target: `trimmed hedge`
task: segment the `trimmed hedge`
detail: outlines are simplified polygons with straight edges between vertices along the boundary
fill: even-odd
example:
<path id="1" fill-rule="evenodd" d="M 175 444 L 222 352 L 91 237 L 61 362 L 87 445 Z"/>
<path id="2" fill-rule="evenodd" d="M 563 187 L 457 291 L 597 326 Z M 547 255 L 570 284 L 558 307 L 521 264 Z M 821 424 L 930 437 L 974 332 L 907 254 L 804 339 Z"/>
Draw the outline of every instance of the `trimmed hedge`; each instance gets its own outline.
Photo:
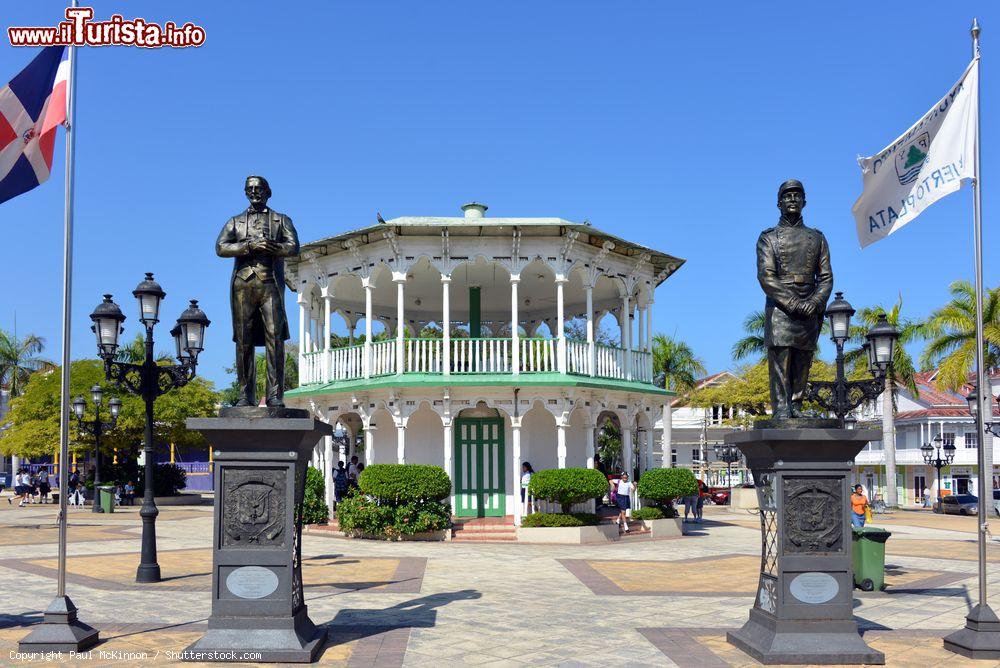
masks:
<path id="1" fill-rule="evenodd" d="M 303 524 L 315 524 L 326 523 L 329 518 L 329 509 L 325 501 L 325 485 L 322 473 L 316 468 L 307 466 L 302 516 Z"/>
<path id="2" fill-rule="evenodd" d="M 689 469 L 683 468 L 660 468 L 647 470 L 641 475 L 637 487 L 637 493 L 640 498 L 647 499 L 662 507 L 667 517 L 672 517 L 676 516 L 673 506 L 673 499 L 680 497 L 698 493 L 698 484 L 693 472 Z"/>
<path id="3" fill-rule="evenodd" d="M 568 514 L 572 504 L 603 496 L 608 491 L 608 481 L 604 474 L 595 469 L 579 468 L 541 470 L 531 475 L 529 486 L 529 493 L 537 498 L 560 504 L 563 514 Z"/>
<path id="4" fill-rule="evenodd" d="M 667 518 L 663 510 L 657 507 L 646 507 L 632 511 L 632 518 L 638 520 L 654 520 Z"/>
<path id="5" fill-rule="evenodd" d="M 589 513 L 574 513 L 570 514 L 556 513 L 534 513 L 523 518 L 521 526 L 530 528 L 551 527 L 570 527 L 595 526 L 599 524 L 599 519 L 597 515 Z"/>
<path id="6" fill-rule="evenodd" d="M 451 495 L 451 481 L 444 469 L 438 466 L 409 464 L 372 464 L 364 469 L 358 481 L 359 487 L 362 493 L 376 498 L 383 502 L 390 502 L 394 504 L 429 500 L 439 501 Z"/>

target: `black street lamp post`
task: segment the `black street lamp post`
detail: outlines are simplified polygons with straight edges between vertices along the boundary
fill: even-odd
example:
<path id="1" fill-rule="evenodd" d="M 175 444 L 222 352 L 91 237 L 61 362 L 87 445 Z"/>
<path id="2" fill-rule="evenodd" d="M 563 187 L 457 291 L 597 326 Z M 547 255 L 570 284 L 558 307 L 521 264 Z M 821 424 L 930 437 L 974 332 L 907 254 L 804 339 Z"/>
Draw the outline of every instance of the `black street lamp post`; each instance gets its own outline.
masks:
<path id="1" fill-rule="evenodd" d="M 825 315 L 830 319 L 831 337 L 836 346 L 836 381 L 810 381 L 806 391 L 806 399 L 815 402 L 825 409 L 834 413 L 845 429 L 848 414 L 864 402 L 876 399 L 885 389 L 885 379 L 892 366 L 895 345 L 900 333 L 887 320 L 885 314 L 880 314 L 876 323 L 868 332 L 866 343 L 862 345 L 867 357 L 868 369 L 874 378 L 865 380 L 846 381 L 844 346 L 850 335 L 850 318 L 856 312 L 843 297 L 843 292 L 837 292 Z"/>
<path id="2" fill-rule="evenodd" d="M 741 454 L 737 446 L 729 445 L 715 444 L 714 449 L 715 455 L 717 460 L 725 462 L 727 466 L 728 504 L 732 506 L 732 490 L 731 465 L 740 460 Z"/>
<path id="3" fill-rule="evenodd" d="M 984 403 L 986 414 L 984 417 L 984 431 L 989 433 L 996 437 L 1000 438 L 1000 421 L 992 421 L 993 414 L 992 401 L 992 395 L 988 393 Z M 975 385 L 966 398 L 969 406 L 970 412 L 975 420 L 978 420 L 978 385 Z"/>
<path id="4" fill-rule="evenodd" d="M 93 435 L 95 440 L 94 478 L 94 494 L 92 506 L 92 511 L 96 513 L 103 512 L 99 500 L 101 449 L 101 438 L 103 433 L 115 427 L 121 406 L 121 401 L 116 397 L 112 397 L 108 404 L 110 416 L 110 421 L 101 421 L 100 411 L 103 401 L 103 389 L 96 383 L 91 389 L 91 394 L 95 415 L 93 420 L 84 420 L 86 401 L 83 396 L 77 396 L 71 404 L 73 412 L 77 419 L 79 431 Z"/>
<path id="5" fill-rule="evenodd" d="M 160 568 L 157 562 L 155 524 L 158 511 L 155 505 L 153 475 L 155 453 L 153 444 L 154 402 L 156 398 L 175 388 L 183 387 L 195 377 L 198 355 L 203 349 L 205 329 L 210 323 L 194 299 L 177 320 L 177 325 L 172 329 L 179 365 L 162 365 L 157 363 L 154 356 L 153 329 L 158 320 L 160 302 L 166 295 L 151 273 L 147 273 L 145 279 L 132 291 L 140 306 L 140 321 L 145 327 L 145 354 L 142 363 L 133 363 L 116 360 L 119 334 L 125 330 L 120 326 L 126 318 L 109 293 L 104 296 L 104 301 L 91 313 L 100 354 L 105 363 L 106 377 L 127 391 L 140 396 L 145 403 L 144 456 L 144 495 L 140 515 L 142 522 L 142 540 L 141 557 L 136 576 L 137 583 L 160 582 Z"/>
<path id="6" fill-rule="evenodd" d="M 954 443 L 947 443 L 942 446 L 942 436 L 938 435 L 933 440 L 934 444 L 926 443 L 920 448 L 923 459 L 926 464 L 934 467 L 937 472 L 937 499 L 939 503 L 941 499 L 941 488 L 942 480 L 941 471 L 944 466 L 951 465 L 954 460 L 956 449 Z M 942 459 L 942 449 L 945 453 Z"/>

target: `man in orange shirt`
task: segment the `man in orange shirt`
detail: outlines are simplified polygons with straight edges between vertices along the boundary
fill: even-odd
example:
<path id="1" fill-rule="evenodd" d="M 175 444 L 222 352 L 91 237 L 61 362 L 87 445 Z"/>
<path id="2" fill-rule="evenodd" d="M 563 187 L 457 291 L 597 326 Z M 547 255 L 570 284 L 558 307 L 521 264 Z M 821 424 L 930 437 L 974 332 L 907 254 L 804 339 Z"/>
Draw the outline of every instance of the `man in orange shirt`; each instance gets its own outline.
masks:
<path id="1" fill-rule="evenodd" d="M 864 527 L 866 519 L 865 511 L 868 504 L 868 500 L 864 494 L 862 484 L 857 484 L 854 488 L 854 492 L 851 496 L 852 516 L 852 527 Z"/>

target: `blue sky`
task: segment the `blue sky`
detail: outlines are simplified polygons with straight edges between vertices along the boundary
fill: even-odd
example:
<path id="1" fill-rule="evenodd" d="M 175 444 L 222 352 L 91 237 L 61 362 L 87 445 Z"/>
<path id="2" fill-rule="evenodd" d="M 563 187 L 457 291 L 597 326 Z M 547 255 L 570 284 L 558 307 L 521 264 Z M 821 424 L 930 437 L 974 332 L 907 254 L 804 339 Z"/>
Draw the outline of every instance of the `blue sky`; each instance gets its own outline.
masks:
<path id="1" fill-rule="evenodd" d="M 856 307 L 904 299 L 905 313 L 920 317 L 947 300 L 950 281 L 972 277 L 971 191 L 967 188 L 941 201 L 893 237 L 859 251 L 850 210 L 862 183 L 855 157 L 882 149 L 949 89 L 970 59 L 969 24 L 976 13 L 984 30 L 982 78 L 985 276 L 988 285 L 998 284 L 995 165 L 1000 132 L 990 120 L 998 113 L 1000 11 L 991 4 L 966 2 L 793 3 L 423 2 L 97 2 L 93 3 L 98 20 L 117 12 L 161 23 L 193 21 L 208 33 L 204 47 L 184 50 L 82 49 L 79 61 L 75 270 L 72 353 L 75 359 L 95 354 L 88 315 L 104 292 L 112 292 L 127 314 L 126 337 L 138 332 L 131 289 L 150 270 L 167 290 L 163 316 L 171 324 L 189 298 L 198 298 L 213 322 L 199 372 L 222 385 L 232 359 L 228 307 L 229 263 L 214 256 L 213 241 L 225 220 L 245 207 L 241 184 L 248 173 L 264 173 L 274 189 L 273 207 L 291 215 L 304 242 L 371 223 L 377 210 L 384 215 L 458 215 L 458 205 L 475 198 L 499 216 L 556 216 L 583 221 L 688 260 L 657 292 L 654 327 L 689 341 L 712 372 L 732 366 L 729 352 L 746 314 L 764 304 L 755 276 L 754 243 L 760 231 L 776 223 L 776 187 L 787 178 L 800 178 L 807 187 L 806 223 L 823 230 L 830 242 L 836 285 Z M 0 265 L 0 326 L 46 337 L 48 357 L 59 358 L 63 163 L 61 138 L 51 181 L 0 207 L 0 224 L 8 234 Z M 62 16 L 63 2 L 6 3 L 4 25 L 54 25 Z M 0 51 L 0 79 L 10 79 L 36 51 L 11 48 L 4 39 Z M 167 350 L 167 327 L 158 334 Z"/>

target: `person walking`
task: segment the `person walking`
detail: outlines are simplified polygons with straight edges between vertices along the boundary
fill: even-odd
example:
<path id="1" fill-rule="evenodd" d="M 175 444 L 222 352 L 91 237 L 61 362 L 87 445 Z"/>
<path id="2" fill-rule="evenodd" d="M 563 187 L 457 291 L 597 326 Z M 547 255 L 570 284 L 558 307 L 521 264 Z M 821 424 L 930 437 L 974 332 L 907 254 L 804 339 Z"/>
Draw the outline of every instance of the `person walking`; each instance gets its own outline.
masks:
<path id="1" fill-rule="evenodd" d="M 346 494 L 349 486 L 347 473 L 344 461 L 339 461 L 337 467 L 333 475 L 334 497 L 335 500 L 334 511 Z"/>
<path id="2" fill-rule="evenodd" d="M 851 496 L 852 516 L 852 527 L 864 528 L 866 519 L 865 511 L 868 506 L 868 500 L 864 493 L 861 483 L 854 486 L 854 491 Z"/>
<path id="3" fill-rule="evenodd" d="M 49 499 L 48 497 L 51 490 L 48 468 L 43 468 L 39 470 L 37 479 L 40 501 L 40 503 L 49 504 Z"/>
<path id="4" fill-rule="evenodd" d="M 30 476 L 27 472 L 27 470 L 22 468 L 18 470 L 16 477 L 15 492 L 20 500 L 18 506 L 23 508 L 28 502 L 28 496 L 30 492 Z"/>
<path id="5" fill-rule="evenodd" d="M 534 472 L 533 468 L 529 462 L 522 463 L 521 472 L 520 490 L 522 509 L 522 513 L 526 515 L 535 512 L 528 489 L 531 477 Z"/>
<path id="6" fill-rule="evenodd" d="M 616 492 L 617 504 L 619 511 L 617 522 L 620 532 L 623 528 L 625 534 L 630 533 L 627 521 L 627 514 L 631 507 L 631 494 L 635 489 L 635 484 L 630 481 L 628 473 L 622 472 L 616 486 Z"/>
<path id="7" fill-rule="evenodd" d="M 134 505 L 135 493 L 135 486 L 131 481 L 127 481 L 123 488 L 124 494 L 124 501 L 126 505 L 132 506 Z"/>
<path id="8" fill-rule="evenodd" d="M 705 500 L 708 495 L 708 489 L 706 484 L 702 481 L 698 479 L 698 492 L 695 501 L 695 523 L 699 524 L 703 522 L 703 511 Z"/>
<path id="9" fill-rule="evenodd" d="M 930 494 L 928 488 L 924 487 L 923 492 L 923 508 L 931 508 L 931 503 Z"/>
<path id="10" fill-rule="evenodd" d="M 69 477 L 68 482 L 68 490 L 69 494 L 68 499 L 68 504 L 82 507 L 83 505 L 80 487 L 81 485 L 80 477 L 78 468 L 74 468 Z"/>

